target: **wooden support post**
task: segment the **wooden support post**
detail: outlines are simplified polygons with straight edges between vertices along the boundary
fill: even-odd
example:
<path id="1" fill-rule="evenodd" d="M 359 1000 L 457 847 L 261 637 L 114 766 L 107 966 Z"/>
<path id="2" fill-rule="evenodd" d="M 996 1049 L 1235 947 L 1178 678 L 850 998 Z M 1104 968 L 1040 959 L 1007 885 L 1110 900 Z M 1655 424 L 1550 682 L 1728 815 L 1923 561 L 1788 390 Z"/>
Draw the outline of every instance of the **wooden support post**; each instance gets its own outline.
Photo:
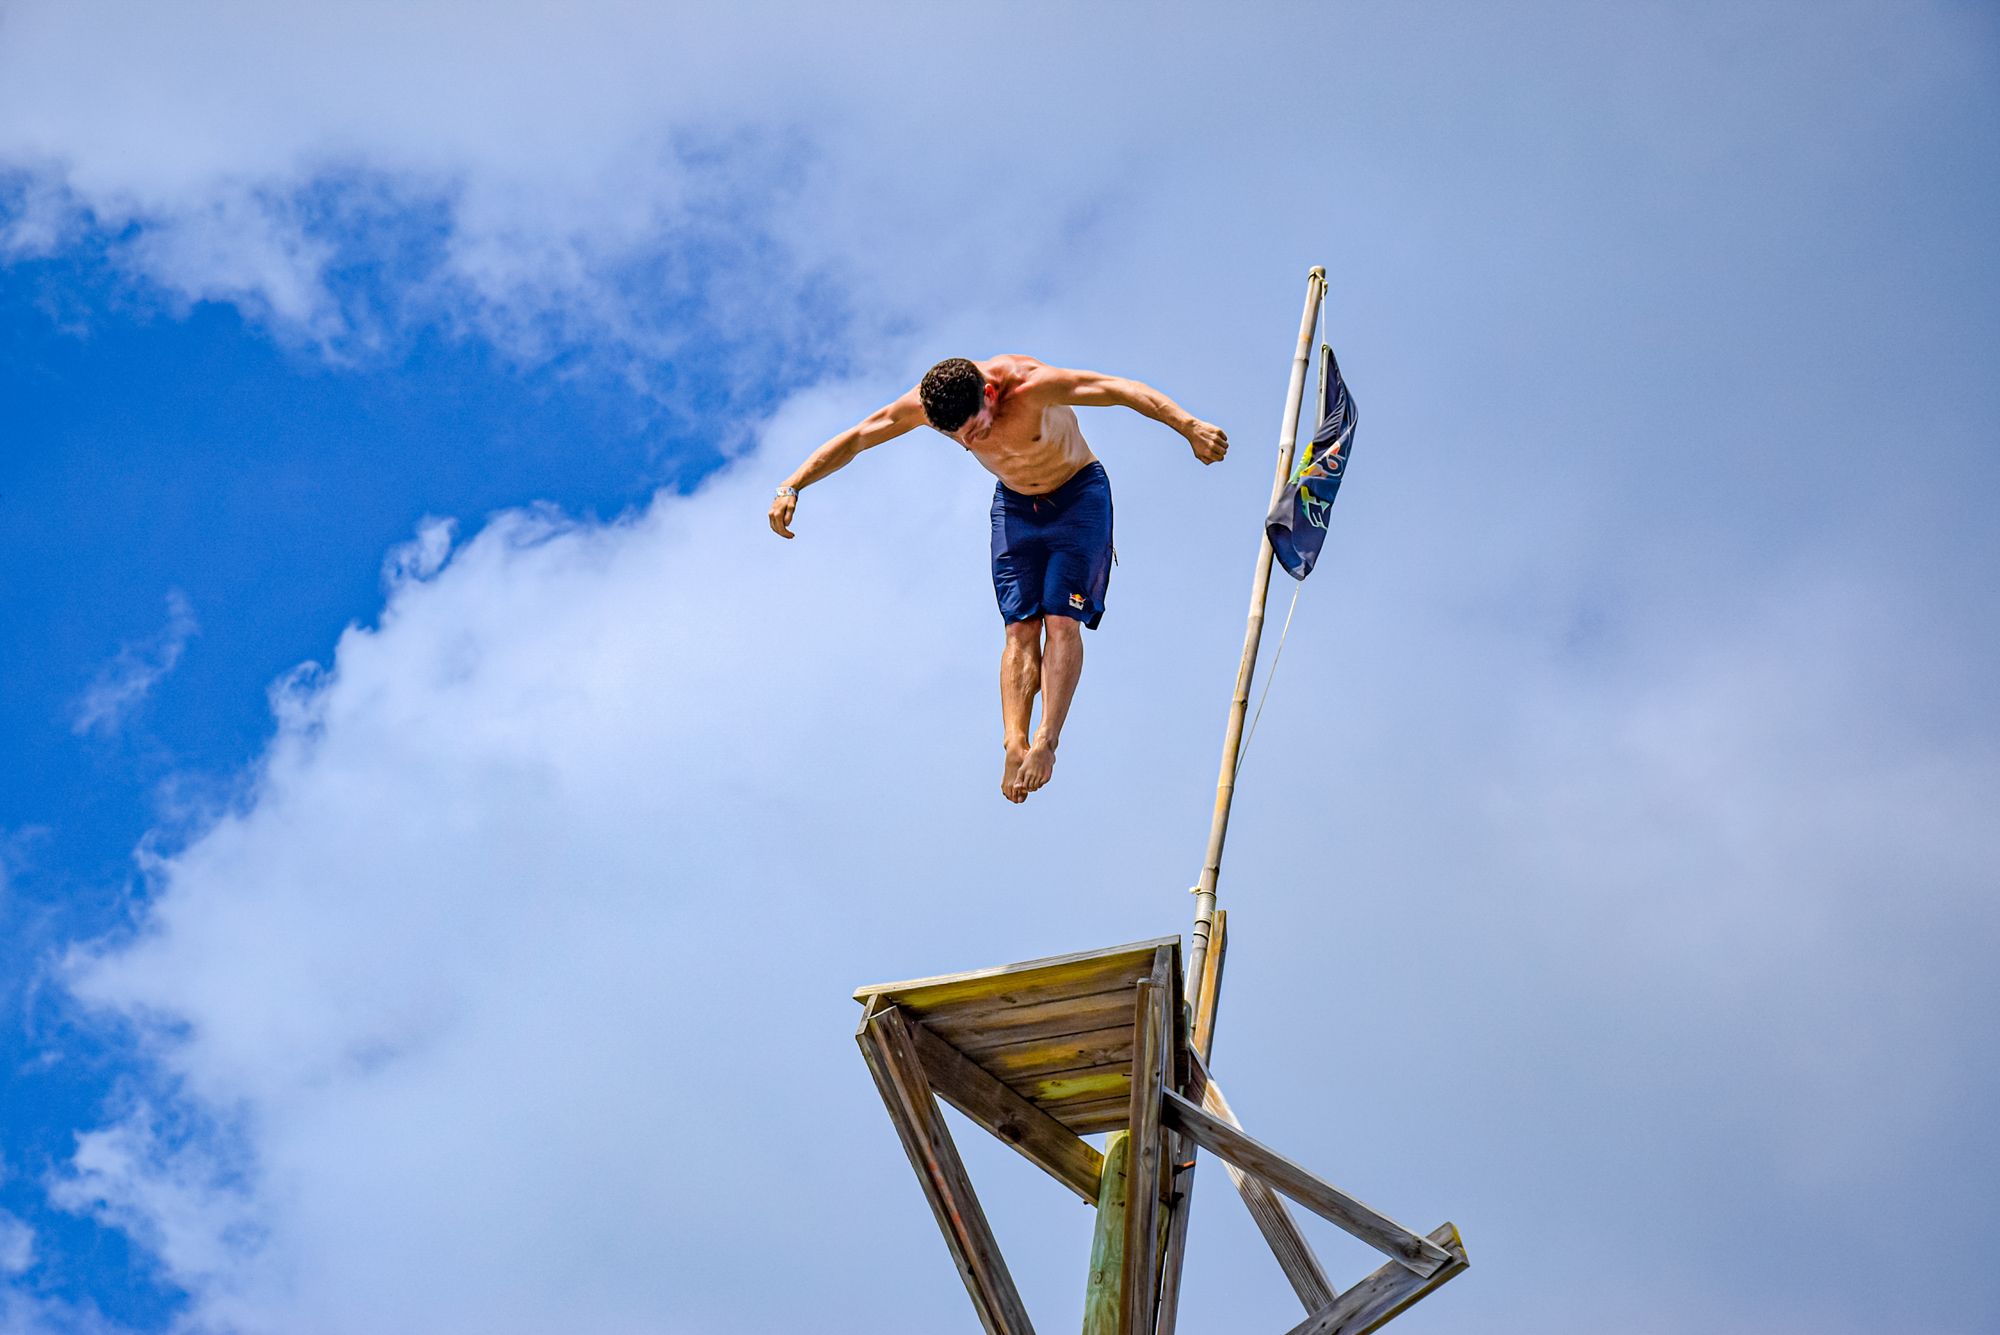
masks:
<path id="1" fill-rule="evenodd" d="M 1122 1131 L 1110 1134 L 1106 1144 L 1084 1307 L 1083 1335 L 1121 1335 L 1121 1289 L 1126 1243 L 1125 1231 L 1130 1133 Z"/>
<path id="2" fill-rule="evenodd" d="M 1121 1287 L 1121 1335 L 1152 1335 L 1157 1292 L 1158 1233 L 1164 1162 L 1161 1100 L 1165 1093 L 1165 1073 L 1170 1059 L 1167 1012 L 1168 992 L 1150 978 L 1136 985 L 1133 1058 L 1129 1122 L 1131 1143 L 1126 1208 L 1124 1260 Z"/>
<path id="3" fill-rule="evenodd" d="M 1169 1126 L 1192 1137 L 1203 1148 L 1244 1170 L 1384 1253 L 1419 1276 L 1428 1277 L 1452 1259 L 1445 1250 L 1347 1194 L 1336 1189 L 1209 1112 L 1170 1091 L 1163 1095 L 1165 1121 Z"/>
<path id="4" fill-rule="evenodd" d="M 1172 1144 L 1174 1162 L 1169 1173 L 1170 1195 L 1166 1206 L 1167 1216 L 1160 1282 L 1160 1295 L 1154 1335 L 1174 1335 L 1177 1323 L 1179 1291 L 1185 1253 L 1188 1222 L 1195 1167 L 1194 1144 L 1183 1137 L 1173 1137 Z"/>
<path id="5" fill-rule="evenodd" d="M 910 1025 L 917 1052 L 933 1089 L 962 1113 L 1094 1205 L 1098 1203 L 1103 1159 L 1098 1151 L 1044 1111 L 1017 1094 L 919 1021 Z"/>
<path id="6" fill-rule="evenodd" d="M 1033 1329 L 933 1096 L 904 1015 L 893 1007 L 866 1014 L 857 1039 L 983 1325 L 989 1335 L 1033 1335 Z"/>
<path id="7" fill-rule="evenodd" d="M 1224 1160 L 1224 1168 L 1306 1312 L 1316 1312 L 1333 1302 L 1338 1293 L 1329 1280 L 1283 1199 L 1262 1181 Z M 1197 1063 L 1197 1089 L 1192 1091 L 1206 1109 L 1233 1126 L 1241 1128 L 1220 1087 Z"/>
<path id="8" fill-rule="evenodd" d="M 1393 1261 L 1376 1270 L 1327 1307 L 1310 1316 L 1287 1335 L 1368 1335 L 1453 1277 L 1463 1272 L 1469 1264 L 1462 1241 L 1454 1225 L 1447 1223 L 1430 1232 L 1426 1241 L 1447 1253 L 1449 1261 L 1427 1277 L 1419 1276 Z"/>
<path id="9" fill-rule="evenodd" d="M 1194 1141 L 1178 1134 L 1170 1139 L 1171 1159 L 1166 1234 L 1161 1269 L 1161 1290 L 1155 1335 L 1174 1335 L 1177 1323 L 1178 1299 L 1185 1255 L 1197 1155 Z M 1213 946 L 1198 986 L 1189 1019 L 1189 1069 L 1179 1087 L 1188 1089 L 1199 1077 L 1207 1041 L 1211 1040 L 1227 943 L 1227 913 L 1218 909 L 1215 916 Z M 1201 1038 L 1205 1023 L 1209 1039 Z"/>

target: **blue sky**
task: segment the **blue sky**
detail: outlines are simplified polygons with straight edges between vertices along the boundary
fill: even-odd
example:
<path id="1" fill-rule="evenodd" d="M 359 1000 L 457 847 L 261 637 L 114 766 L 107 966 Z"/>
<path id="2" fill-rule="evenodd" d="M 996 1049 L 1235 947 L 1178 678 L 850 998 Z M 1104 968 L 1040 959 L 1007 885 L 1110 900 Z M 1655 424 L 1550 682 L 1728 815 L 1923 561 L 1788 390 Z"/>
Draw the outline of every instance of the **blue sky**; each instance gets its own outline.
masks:
<path id="1" fill-rule="evenodd" d="M 2000 327 L 2000 31 L 1977 5 L 1248 9 L 1225 28 L 1193 8 L 1053 23 L 1054 10 L 841 23 L 804 8 L 700 19 L 588 4 L 556 21 L 533 6 L 157 10 L 14 2 L 0 15 L 0 1106 L 0 1332 L 720 1331 L 969 1328 L 971 1317 L 849 1042 L 853 985 L 1151 937 L 1184 926 L 1304 269 L 1329 266 L 1328 325 L 1360 407 L 1360 453 L 1325 565 L 1307 586 L 1244 784 L 1222 901 L 1237 915 L 1222 1068 L 1252 1128 L 1412 1224 L 1459 1223 L 1476 1267 L 1399 1329 L 1987 1331 L 2000 1309 L 1978 1242 L 1996 1218 L 1974 1164 L 2000 1101 L 1991 1055 L 2000 738 L 1992 681 Z M 1199 471 L 1171 433 L 1127 415 L 1085 415 L 1117 488 L 1122 559 L 1054 786 L 1019 811 L 997 800 L 984 475 L 916 437 L 807 492 L 792 545 L 762 531 L 768 489 L 809 449 L 950 353 L 1015 350 L 1144 377 L 1232 433 L 1228 465 Z M 965 1148 L 1040 1324 L 1072 1321 L 1089 1220 L 990 1146 Z M 1287 1328 L 1297 1310 L 1217 1178 L 1198 1207 L 1187 1329 Z M 690 1155 L 673 1129 L 694 1116 L 714 1150 Z M 1350 1279 L 1366 1256 L 1314 1234 Z"/>

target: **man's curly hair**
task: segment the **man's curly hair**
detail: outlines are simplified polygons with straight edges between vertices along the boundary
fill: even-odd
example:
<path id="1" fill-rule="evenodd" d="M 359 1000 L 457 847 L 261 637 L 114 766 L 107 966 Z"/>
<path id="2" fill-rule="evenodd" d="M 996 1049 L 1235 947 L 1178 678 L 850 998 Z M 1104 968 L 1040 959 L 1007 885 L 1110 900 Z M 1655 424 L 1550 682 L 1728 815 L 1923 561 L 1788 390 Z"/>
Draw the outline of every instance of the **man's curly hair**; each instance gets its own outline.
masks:
<path id="1" fill-rule="evenodd" d="M 962 358 L 949 358 L 934 365 L 925 375 L 920 385 L 920 396 L 927 419 L 933 427 L 948 434 L 956 431 L 981 410 L 985 382 L 978 368 L 972 361 Z"/>

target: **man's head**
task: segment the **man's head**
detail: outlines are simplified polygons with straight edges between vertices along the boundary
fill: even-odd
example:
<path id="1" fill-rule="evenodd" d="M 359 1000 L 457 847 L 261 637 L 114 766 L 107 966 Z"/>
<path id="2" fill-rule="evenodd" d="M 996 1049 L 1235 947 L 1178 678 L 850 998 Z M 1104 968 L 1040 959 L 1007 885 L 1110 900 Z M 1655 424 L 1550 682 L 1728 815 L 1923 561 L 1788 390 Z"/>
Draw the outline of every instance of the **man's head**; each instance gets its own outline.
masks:
<path id="1" fill-rule="evenodd" d="M 920 397 L 928 422 L 937 430 L 957 438 L 964 427 L 982 414 L 994 396 L 975 363 L 963 358 L 949 358 L 938 363 L 927 372 L 920 385 Z"/>

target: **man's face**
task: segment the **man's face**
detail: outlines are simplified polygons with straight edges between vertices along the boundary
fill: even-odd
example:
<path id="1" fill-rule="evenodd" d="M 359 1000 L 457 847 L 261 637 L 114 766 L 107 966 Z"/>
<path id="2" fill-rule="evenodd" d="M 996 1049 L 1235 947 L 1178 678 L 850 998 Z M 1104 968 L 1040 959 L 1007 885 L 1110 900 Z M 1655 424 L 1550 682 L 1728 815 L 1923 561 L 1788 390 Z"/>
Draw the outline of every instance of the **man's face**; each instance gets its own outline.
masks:
<path id="1" fill-rule="evenodd" d="M 994 424 L 994 408 L 998 392 L 989 384 L 983 387 L 981 409 L 950 435 L 963 446 L 970 448 L 978 444 L 991 434 Z"/>
<path id="2" fill-rule="evenodd" d="M 993 414 L 990 406 L 982 406 L 981 410 L 952 433 L 952 438 L 969 449 L 984 440 L 991 433 L 993 425 Z"/>

